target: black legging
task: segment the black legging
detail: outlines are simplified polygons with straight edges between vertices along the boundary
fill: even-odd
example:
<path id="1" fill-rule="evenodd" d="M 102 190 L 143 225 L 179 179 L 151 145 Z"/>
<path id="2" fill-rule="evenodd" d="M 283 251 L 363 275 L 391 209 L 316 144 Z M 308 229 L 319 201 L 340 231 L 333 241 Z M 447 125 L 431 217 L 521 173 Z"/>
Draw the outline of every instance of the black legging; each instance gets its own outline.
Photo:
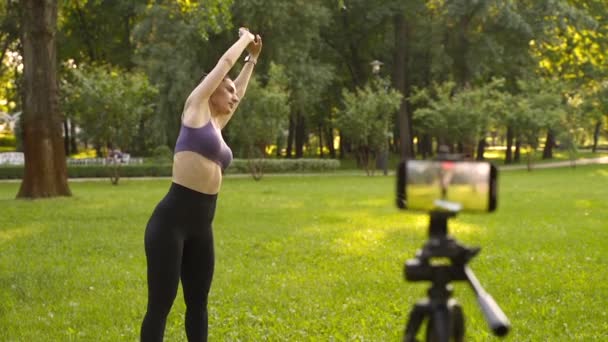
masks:
<path id="1" fill-rule="evenodd" d="M 180 276 L 186 305 L 185 326 L 188 341 L 207 341 L 208 318 L 207 313 L 207 300 L 214 269 L 214 258 L 212 224 L 216 205 L 217 195 L 209 195 L 197 192 L 172 182 L 168 193 L 156 207 L 148 223 L 145 234 L 145 248 L 147 260 L 148 298 L 147 311 L 141 327 L 141 342 L 163 341 L 166 320 L 176 295 Z"/>

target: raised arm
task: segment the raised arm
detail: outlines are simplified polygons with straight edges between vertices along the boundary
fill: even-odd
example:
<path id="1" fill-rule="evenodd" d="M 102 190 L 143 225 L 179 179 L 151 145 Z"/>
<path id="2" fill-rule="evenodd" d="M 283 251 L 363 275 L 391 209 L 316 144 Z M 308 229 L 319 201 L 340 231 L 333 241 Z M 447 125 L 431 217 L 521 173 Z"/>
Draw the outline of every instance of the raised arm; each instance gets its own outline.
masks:
<path id="1" fill-rule="evenodd" d="M 246 92 L 247 87 L 255 66 L 257 64 L 258 58 L 262 48 L 262 40 L 260 36 L 256 34 L 255 40 L 247 46 L 248 56 L 242 69 L 238 76 L 234 81 L 238 98 L 242 100 Z M 218 118 L 219 123 L 222 128 L 228 123 L 238 106 L 238 103 L 229 115 L 226 115 Z"/>
<path id="2" fill-rule="evenodd" d="M 190 94 L 186 102 L 186 107 L 192 105 L 197 106 L 204 100 L 208 99 L 221 83 L 242 53 L 255 38 L 246 28 L 239 28 L 239 39 L 224 53 L 215 66 L 203 80 Z"/>

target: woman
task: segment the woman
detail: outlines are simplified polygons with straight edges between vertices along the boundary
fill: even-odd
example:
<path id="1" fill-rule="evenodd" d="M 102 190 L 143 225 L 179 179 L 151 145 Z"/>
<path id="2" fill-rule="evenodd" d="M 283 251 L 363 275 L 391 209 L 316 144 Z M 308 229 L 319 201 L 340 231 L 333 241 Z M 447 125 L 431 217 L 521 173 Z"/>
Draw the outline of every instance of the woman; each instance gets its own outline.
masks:
<path id="1" fill-rule="evenodd" d="M 186 305 L 185 326 L 188 341 L 207 341 L 207 300 L 214 268 L 214 258 L 212 226 L 217 197 L 222 179 L 222 172 L 232 160 L 232 152 L 222 139 L 221 130 L 231 118 L 245 92 L 251 75 L 262 47 L 261 37 L 252 35 L 246 28 L 240 28 L 239 38 L 224 54 L 213 69 L 192 92 L 187 99 L 182 116 L 182 124 L 175 148 L 172 183 L 168 193 L 156 207 L 147 225 L 145 236 L 145 247 L 147 260 L 148 302 L 146 314 L 141 327 L 141 341 L 162 341 L 167 317 L 176 295 L 180 277 Z M 233 82 L 227 75 L 245 48 L 249 54 L 239 75 Z"/>

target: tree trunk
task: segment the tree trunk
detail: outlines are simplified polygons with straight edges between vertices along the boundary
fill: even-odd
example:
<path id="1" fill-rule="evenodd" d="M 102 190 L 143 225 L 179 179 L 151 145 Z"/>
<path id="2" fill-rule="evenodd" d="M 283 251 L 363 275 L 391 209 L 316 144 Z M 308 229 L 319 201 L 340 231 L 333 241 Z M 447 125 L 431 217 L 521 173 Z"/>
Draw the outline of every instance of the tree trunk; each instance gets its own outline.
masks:
<path id="1" fill-rule="evenodd" d="M 483 138 L 479 140 L 477 148 L 476 159 L 477 161 L 481 161 L 485 160 L 484 155 L 485 150 L 486 142 L 485 138 Z"/>
<path id="2" fill-rule="evenodd" d="M 425 159 L 432 156 L 433 154 L 433 147 L 432 149 L 433 141 L 431 135 L 427 133 L 426 133 L 422 135 L 420 139 L 421 143 L 421 148 L 418 152 L 422 154 L 423 159 Z"/>
<path id="3" fill-rule="evenodd" d="M 136 16 L 135 5 L 131 5 L 128 9 L 126 14 L 123 19 L 124 19 L 124 27 L 125 25 L 123 40 L 124 48 L 128 55 L 126 67 L 127 71 L 131 71 L 135 66 L 134 60 L 132 57 L 134 49 L 131 42 L 132 26 L 132 22 Z"/>
<path id="4" fill-rule="evenodd" d="M 542 158 L 543 160 L 548 159 L 552 159 L 553 157 L 553 148 L 555 145 L 555 139 L 554 134 L 552 130 L 550 130 L 547 134 L 546 142 L 543 150 L 543 154 Z"/>
<path id="5" fill-rule="evenodd" d="M 94 146 L 96 153 L 96 158 L 103 158 L 104 156 L 103 157 L 102 147 L 100 143 L 95 143 Z"/>
<path id="6" fill-rule="evenodd" d="M 329 150 L 330 158 L 335 159 L 336 157 L 336 151 L 334 145 L 333 129 L 330 126 L 326 131 L 326 137 L 327 145 Z"/>
<path id="7" fill-rule="evenodd" d="M 62 139 L 62 116 L 59 109 L 58 88 L 56 64 L 56 42 L 57 2 L 53 0 L 42 1 L 38 0 L 21 0 L 22 14 L 22 39 L 24 66 L 23 130 L 25 165 L 24 176 L 17 198 L 39 198 L 71 195 L 67 179 L 67 168 L 65 152 Z"/>
<path id="8" fill-rule="evenodd" d="M 339 152 L 340 154 L 339 158 L 341 159 L 345 159 L 348 153 L 351 149 L 350 147 L 350 143 L 348 142 L 348 138 L 342 133 L 340 133 L 340 137 Z"/>
<path id="9" fill-rule="evenodd" d="M 292 158 L 293 143 L 295 135 L 295 125 L 293 112 L 289 119 L 289 124 L 287 140 L 286 157 L 287 158 Z"/>
<path id="10" fill-rule="evenodd" d="M 470 74 L 468 62 L 468 52 L 470 43 L 467 35 L 470 18 L 469 16 L 465 16 L 461 19 L 459 27 L 456 30 L 457 50 L 454 56 L 454 67 L 455 79 L 460 89 L 468 87 Z"/>
<path id="11" fill-rule="evenodd" d="M 86 16 L 83 11 L 79 3 L 80 2 L 75 2 L 75 9 L 78 16 L 78 22 L 81 27 L 81 31 L 85 37 L 84 42 L 86 46 L 89 57 L 92 61 L 96 61 L 98 56 L 97 55 L 97 51 L 95 48 L 95 43 L 97 39 L 95 39 L 95 35 L 92 31 L 96 31 L 89 28 L 89 22 L 86 18 Z M 52 1 L 55 2 L 55 0 Z"/>
<path id="12" fill-rule="evenodd" d="M 506 145 L 505 164 L 510 164 L 513 162 L 512 153 L 512 149 L 514 137 L 514 133 L 512 127 L 508 126 L 507 130 L 506 139 Z"/>
<path id="13" fill-rule="evenodd" d="M 320 158 L 324 158 L 323 149 L 323 127 L 322 125 L 318 125 L 318 138 L 319 144 L 318 142 L 319 148 L 319 156 Z"/>
<path id="14" fill-rule="evenodd" d="M 281 147 L 282 142 L 282 138 L 281 137 L 277 137 L 276 141 L 276 145 L 277 147 L 275 156 L 277 157 L 281 157 L 281 151 L 282 145 Z"/>
<path id="15" fill-rule="evenodd" d="M 398 114 L 399 135 L 401 150 L 401 160 L 413 157 L 412 149 L 411 128 L 410 118 L 408 114 L 408 105 L 407 98 L 409 94 L 409 83 L 407 75 L 408 41 L 408 27 L 403 12 L 394 16 L 396 44 L 394 55 L 393 86 L 404 96 L 401 103 Z"/>
<path id="16" fill-rule="evenodd" d="M 70 151 L 73 153 L 78 153 L 78 148 L 76 138 L 76 125 L 74 121 L 74 120 L 71 119 L 69 122 L 70 128 Z"/>
<path id="17" fill-rule="evenodd" d="M 69 129 L 68 122 L 67 118 L 64 118 L 63 123 L 63 131 L 64 135 L 63 139 L 64 145 L 64 149 L 66 156 L 69 156 L 70 154 L 70 143 L 69 145 L 70 138 L 70 134 Z"/>
<path id="18" fill-rule="evenodd" d="M 598 120 L 598 121 L 595 126 L 594 132 L 593 139 L 592 153 L 596 153 L 599 139 L 601 127 L 601 120 Z"/>
<path id="19" fill-rule="evenodd" d="M 370 163 L 370 152 L 368 148 L 366 147 L 361 147 L 359 148 L 360 154 L 360 162 L 365 171 L 367 176 L 370 176 L 372 173 Z"/>
<path id="20" fill-rule="evenodd" d="M 515 163 L 519 163 L 521 160 L 521 143 L 520 139 L 517 139 L 515 145 L 515 150 L 514 157 L 513 159 Z"/>
<path id="21" fill-rule="evenodd" d="M 146 154 L 146 134 L 144 133 L 146 128 L 146 124 L 144 118 L 139 118 L 137 126 L 137 132 L 135 135 L 135 137 L 131 143 L 129 149 L 125 149 L 125 147 L 121 145 L 121 149 L 122 149 L 136 155 L 142 155 Z"/>
<path id="22" fill-rule="evenodd" d="M 465 152 L 465 148 L 463 143 L 462 142 L 458 142 L 457 145 L 457 153 L 462 154 Z"/>
<path id="23" fill-rule="evenodd" d="M 295 149 L 296 147 L 295 156 L 297 158 L 303 158 L 303 148 L 306 141 L 305 136 L 305 124 L 303 115 L 299 111 L 296 118 L 295 137 Z"/>

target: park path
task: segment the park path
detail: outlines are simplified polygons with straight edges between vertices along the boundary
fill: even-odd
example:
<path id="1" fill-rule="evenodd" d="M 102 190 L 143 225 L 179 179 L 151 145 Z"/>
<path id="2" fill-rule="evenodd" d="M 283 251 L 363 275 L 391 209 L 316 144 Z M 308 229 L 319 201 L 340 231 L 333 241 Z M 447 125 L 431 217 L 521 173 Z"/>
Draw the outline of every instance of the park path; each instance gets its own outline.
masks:
<path id="1" fill-rule="evenodd" d="M 538 163 L 532 164 L 532 169 L 554 168 L 563 167 L 567 167 L 583 165 L 600 164 L 608 164 L 608 157 L 601 157 L 597 158 L 586 158 L 578 159 L 574 161 L 562 161 L 556 162 Z M 504 165 L 498 166 L 499 170 L 516 170 L 527 169 L 527 164 L 519 164 L 517 165 Z"/>

